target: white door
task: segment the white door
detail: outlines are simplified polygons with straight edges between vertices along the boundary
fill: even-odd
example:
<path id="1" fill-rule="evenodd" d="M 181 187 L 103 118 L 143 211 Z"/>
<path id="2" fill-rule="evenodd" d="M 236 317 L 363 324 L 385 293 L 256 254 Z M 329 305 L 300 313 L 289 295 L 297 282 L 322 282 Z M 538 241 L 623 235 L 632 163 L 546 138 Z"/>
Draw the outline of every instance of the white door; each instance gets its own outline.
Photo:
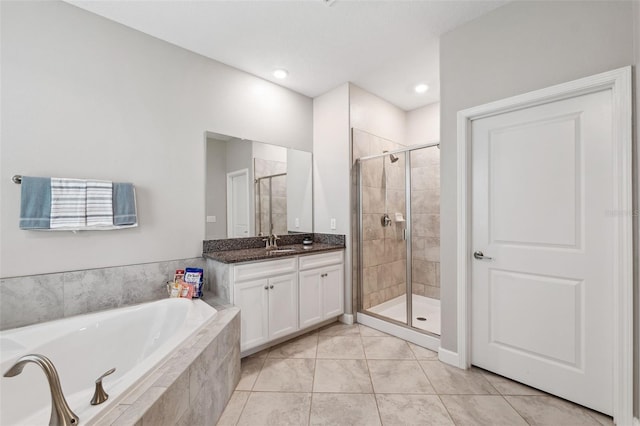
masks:
<path id="1" fill-rule="evenodd" d="M 241 351 L 257 346 L 269 340 L 269 302 L 268 279 L 260 279 L 235 285 L 234 303 L 241 309 Z"/>
<path id="2" fill-rule="evenodd" d="M 291 333 L 298 330 L 298 286 L 296 273 L 289 274 L 269 279 L 269 336 L 271 340 Z"/>
<path id="3" fill-rule="evenodd" d="M 472 174 L 472 219 L 471 246 L 473 251 L 484 253 L 485 259 L 471 259 L 471 363 L 483 368 L 608 414 L 613 411 L 613 337 L 612 250 L 613 221 L 611 215 L 613 178 L 612 167 L 612 101 L 610 89 L 475 120 L 471 126 Z"/>
<path id="4" fill-rule="evenodd" d="M 249 206 L 249 200 L 248 169 L 243 169 L 238 171 L 227 173 L 227 198 L 228 238 L 245 237 L 249 237 L 249 225 L 250 221 Z"/>
<path id="5" fill-rule="evenodd" d="M 299 272 L 299 322 L 301 329 L 323 321 L 323 307 L 321 280 L 322 270 L 316 269 L 304 271 Z"/>
<path id="6" fill-rule="evenodd" d="M 334 317 L 340 315 L 344 312 L 343 293 L 344 295 L 343 272 L 343 265 L 341 264 L 324 268 L 322 275 L 322 293 L 323 319 Z"/>

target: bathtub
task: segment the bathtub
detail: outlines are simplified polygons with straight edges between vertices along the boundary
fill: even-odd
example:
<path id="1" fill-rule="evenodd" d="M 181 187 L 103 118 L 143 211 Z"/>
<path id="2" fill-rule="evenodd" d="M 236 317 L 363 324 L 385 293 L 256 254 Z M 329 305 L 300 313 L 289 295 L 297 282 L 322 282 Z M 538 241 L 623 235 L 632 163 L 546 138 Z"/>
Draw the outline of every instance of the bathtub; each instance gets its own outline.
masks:
<path id="1" fill-rule="evenodd" d="M 179 347 L 187 342 L 206 323 L 216 316 L 216 310 L 200 300 L 167 299 L 139 305 L 68 318 L 0 332 L 0 422 L 2 426 L 17 425 L 48 425 L 51 408 L 51 398 L 48 384 L 42 370 L 36 364 L 27 364 L 20 375 L 8 379 L 2 376 L 20 356 L 35 353 L 47 356 L 56 366 L 64 394 L 70 407 L 80 418 L 79 425 L 93 424 L 159 366 Z M 103 380 L 104 388 L 110 396 L 106 402 L 97 406 L 91 406 L 90 401 L 93 395 L 95 379 L 114 366 L 117 371 Z"/>

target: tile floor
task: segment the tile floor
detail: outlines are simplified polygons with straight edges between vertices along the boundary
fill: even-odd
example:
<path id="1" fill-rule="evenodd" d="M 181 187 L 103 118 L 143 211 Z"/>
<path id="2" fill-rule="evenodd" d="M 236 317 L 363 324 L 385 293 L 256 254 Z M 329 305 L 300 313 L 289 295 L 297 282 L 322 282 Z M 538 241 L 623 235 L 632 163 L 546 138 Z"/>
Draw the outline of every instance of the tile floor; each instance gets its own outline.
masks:
<path id="1" fill-rule="evenodd" d="M 547 425 L 560 426 L 613 425 L 611 418 L 590 410 L 477 368 L 464 371 L 439 362 L 436 353 L 364 326 L 335 323 L 324 328 L 243 359 L 241 379 L 218 424 L 258 426 L 267 425 L 492 425 Z"/>

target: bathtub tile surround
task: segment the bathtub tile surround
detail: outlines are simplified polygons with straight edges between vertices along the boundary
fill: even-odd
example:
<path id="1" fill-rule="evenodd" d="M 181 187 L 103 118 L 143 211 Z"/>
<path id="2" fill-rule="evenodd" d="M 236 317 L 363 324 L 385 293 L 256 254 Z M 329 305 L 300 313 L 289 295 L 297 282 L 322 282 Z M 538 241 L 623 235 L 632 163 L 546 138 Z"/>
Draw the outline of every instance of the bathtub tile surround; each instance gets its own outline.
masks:
<path id="1" fill-rule="evenodd" d="M 9 329 L 86 313 L 115 308 L 166 298 L 165 282 L 173 277 L 175 270 L 187 267 L 204 267 L 204 260 L 200 258 L 187 259 L 76 271 L 0 279 L 0 330 Z"/>
<path id="2" fill-rule="evenodd" d="M 140 425 L 204 425 L 216 423 L 240 379 L 240 314 L 238 308 L 233 307 L 219 311 L 194 337 L 176 350 L 172 356 L 143 382 L 100 420 L 98 424 L 107 424 L 115 426 Z"/>
<path id="3" fill-rule="evenodd" d="M 613 425 L 611 418 L 477 368 L 466 370 L 449 369 L 437 359 L 436 353 L 358 324 L 350 325 L 335 323 L 291 341 L 242 359 L 241 379 L 217 426 L 275 424 L 279 426 L 328 424 L 333 425 L 393 425 L 408 424 L 431 425 L 521 425 L 532 424 L 552 426 L 561 425 Z M 291 374 L 273 374 L 293 361 L 313 367 L 298 376 Z M 337 337 L 349 340 L 347 344 L 333 345 L 331 359 L 326 359 L 327 352 L 322 350 L 320 342 Z M 278 390 L 263 392 L 262 387 L 268 377 L 269 388 Z M 313 387 L 309 388 L 309 375 L 313 376 Z M 289 353 L 290 358 L 278 358 Z"/>
<path id="4" fill-rule="evenodd" d="M 25 325 L 58 319 L 64 317 L 64 273 L 51 274 L 30 276 L 0 280 L 0 329 L 7 329 Z"/>

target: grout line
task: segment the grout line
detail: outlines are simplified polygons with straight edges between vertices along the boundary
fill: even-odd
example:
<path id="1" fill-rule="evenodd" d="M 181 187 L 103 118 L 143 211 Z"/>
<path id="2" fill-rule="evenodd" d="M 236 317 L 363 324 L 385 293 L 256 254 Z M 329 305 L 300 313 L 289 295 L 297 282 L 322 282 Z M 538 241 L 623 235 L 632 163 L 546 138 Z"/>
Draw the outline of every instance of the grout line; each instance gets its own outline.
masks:
<path id="1" fill-rule="evenodd" d="M 514 410 L 519 417 L 521 417 L 526 424 L 531 425 L 524 417 L 510 402 L 504 395 L 500 394 L 500 395 L 505 402 Z"/>
<path id="2" fill-rule="evenodd" d="M 248 391 L 249 395 L 248 394 L 247 398 L 242 406 L 242 407 L 238 416 L 238 417 L 234 423 L 234 425 L 237 425 L 238 424 L 241 417 L 252 394 L 252 392 L 250 391 Z M 224 414 L 224 409 L 223 412 L 222 414 Z M 243 392 L 245 391 L 241 391 L 239 392 Z M 235 391 L 233 392 L 238 392 L 236 391 Z M 225 409 L 226 411 L 226 406 Z"/>
<path id="3" fill-rule="evenodd" d="M 447 406 L 439 394 L 436 394 L 436 396 L 444 408 L 451 421 L 455 426 L 456 424 L 456 423 Z"/>

